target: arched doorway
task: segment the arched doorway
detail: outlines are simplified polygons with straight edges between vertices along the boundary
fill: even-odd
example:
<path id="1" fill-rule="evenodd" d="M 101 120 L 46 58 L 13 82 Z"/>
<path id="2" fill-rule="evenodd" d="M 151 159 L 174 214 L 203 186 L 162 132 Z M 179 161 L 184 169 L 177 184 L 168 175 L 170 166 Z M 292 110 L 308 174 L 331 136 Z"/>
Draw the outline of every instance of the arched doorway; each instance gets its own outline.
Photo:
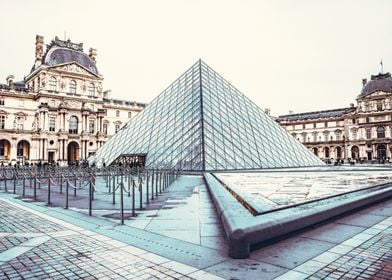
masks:
<path id="1" fill-rule="evenodd" d="M 10 148 L 11 146 L 9 141 L 4 139 L 3 139 L 1 140 L 0 141 L 0 160 L 9 160 L 10 158 Z"/>
<path id="2" fill-rule="evenodd" d="M 342 157 L 342 149 L 339 145 L 338 147 L 336 147 L 335 151 L 336 157 L 337 159 L 341 159 Z"/>
<path id="3" fill-rule="evenodd" d="M 67 153 L 68 164 L 69 163 L 74 163 L 78 161 L 79 161 L 79 152 L 80 148 L 78 143 L 73 141 L 68 144 Z"/>
<path id="4" fill-rule="evenodd" d="M 351 149 L 351 158 L 354 159 L 359 159 L 359 150 L 358 146 L 353 146 Z"/>
<path id="5" fill-rule="evenodd" d="M 26 140 L 22 140 L 18 142 L 17 147 L 17 157 L 18 161 L 22 163 L 23 164 L 26 162 L 24 161 L 29 159 L 30 149 L 30 144 Z"/>
<path id="6" fill-rule="evenodd" d="M 386 146 L 384 144 L 381 144 L 377 145 L 377 159 L 380 160 L 385 160 L 386 158 Z"/>
<path id="7" fill-rule="evenodd" d="M 313 152 L 317 157 L 318 155 L 318 148 L 316 147 L 313 148 Z"/>
<path id="8" fill-rule="evenodd" d="M 328 147 L 325 147 L 324 150 L 324 155 L 325 159 L 329 159 L 330 155 L 330 151 Z"/>

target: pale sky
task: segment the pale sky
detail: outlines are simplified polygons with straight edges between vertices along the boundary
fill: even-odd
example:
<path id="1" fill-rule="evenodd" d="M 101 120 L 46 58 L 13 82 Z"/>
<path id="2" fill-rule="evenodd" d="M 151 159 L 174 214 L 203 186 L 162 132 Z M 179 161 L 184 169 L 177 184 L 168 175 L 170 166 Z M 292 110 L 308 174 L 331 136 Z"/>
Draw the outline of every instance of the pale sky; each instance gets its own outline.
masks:
<path id="1" fill-rule="evenodd" d="M 383 60 L 384 72 L 392 71 L 392 0 L 386 0 L 324 0 L 273 0 L 269 1 L 229 0 L 188 0 L 92 1 L 68 0 L 64 1 L 44 0 L 36 1 L 0 0 L 0 32 L 1 36 L 0 53 L 0 82 L 4 83 L 7 76 L 13 73 L 18 81 L 28 74 L 34 62 L 35 45 L 35 34 L 44 35 L 46 45 L 56 36 L 64 40 L 64 34 L 75 43 L 83 42 L 85 53 L 91 46 L 98 50 L 97 66 L 104 79 L 104 89 L 112 89 L 112 97 L 148 103 L 200 58 L 262 108 L 270 108 L 273 116 L 287 114 L 290 109 L 296 113 L 346 107 L 355 100 L 361 89 L 361 80 L 381 71 L 379 62 Z"/>

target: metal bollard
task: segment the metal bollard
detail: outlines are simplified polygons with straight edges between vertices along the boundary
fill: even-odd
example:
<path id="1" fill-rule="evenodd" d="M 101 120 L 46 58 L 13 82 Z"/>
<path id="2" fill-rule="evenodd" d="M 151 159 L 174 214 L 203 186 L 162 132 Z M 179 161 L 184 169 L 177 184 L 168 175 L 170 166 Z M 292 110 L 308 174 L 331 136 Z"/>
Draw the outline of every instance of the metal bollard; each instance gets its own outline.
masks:
<path id="1" fill-rule="evenodd" d="M 132 216 L 136 216 L 135 211 L 135 185 L 134 178 L 132 178 Z"/>
<path id="2" fill-rule="evenodd" d="M 121 223 L 123 226 L 124 222 L 124 213 L 123 196 L 123 186 L 124 188 L 123 179 L 123 174 L 121 174 L 120 192 L 120 200 L 121 216 Z"/>
<path id="3" fill-rule="evenodd" d="M 115 197 L 116 189 L 115 185 L 115 181 L 113 179 L 113 183 L 112 194 L 113 194 L 112 201 L 113 206 L 115 203 L 115 199 L 116 201 Z"/>
<path id="4" fill-rule="evenodd" d="M 67 178 L 66 183 L 66 200 L 65 209 L 68 209 L 68 205 L 69 201 L 68 202 L 69 188 L 69 183 Z"/>
<path id="5" fill-rule="evenodd" d="M 146 203 L 149 204 L 149 178 L 148 169 L 146 172 Z"/>
<path id="6" fill-rule="evenodd" d="M 151 200 L 154 200 L 154 173 L 155 173 L 153 168 L 152 172 L 151 187 Z"/>
<path id="7" fill-rule="evenodd" d="M 24 176 L 23 179 L 23 184 L 22 193 L 22 197 L 25 197 L 25 186 L 26 188 L 25 183 L 26 178 Z"/>
<path id="8" fill-rule="evenodd" d="M 76 197 L 77 193 L 76 195 L 77 189 L 77 178 L 75 173 L 74 178 L 74 197 Z"/>
<path id="9" fill-rule="evenodd" d="M 48 205 L 51 205 L 51 200 L 50 202 L 51 198 L 51 184 L 50 175 L 48 175 Z"/>
<path id="10" fill-rule="evenodd" d="M 90 180 L 89 185 L 89 216 L 92 216 L 92 205 L 93 195 L 93 191 L 92 180 Z"/>
<path id="11" fill-rule="evenodd" d="M 158 187 L 159 181 L 159 171 L 157 171 L 156 174 L 155 190 L 155 196 L 158 197 L 158 191 L 159 185 Z"/>
<path id="12" fill-rule="evenodd" d="M 34 177 L 34 195 L 33 196 L 35 201 L 36 199 L 36 195 L 37 189 L 36 182 L 37 184 L 37 179 L 38 178 Z"/>
<path id="13" fill-rule="evenodd" d="M 140 203 L 139 207 L 140 205 L 139 209 L 141 210 L 143 209 L 142 202 L 143 194 L 142 190 L 143 186 L 142 178 L 140 176 L 139 178 L 139 205 Z"/>

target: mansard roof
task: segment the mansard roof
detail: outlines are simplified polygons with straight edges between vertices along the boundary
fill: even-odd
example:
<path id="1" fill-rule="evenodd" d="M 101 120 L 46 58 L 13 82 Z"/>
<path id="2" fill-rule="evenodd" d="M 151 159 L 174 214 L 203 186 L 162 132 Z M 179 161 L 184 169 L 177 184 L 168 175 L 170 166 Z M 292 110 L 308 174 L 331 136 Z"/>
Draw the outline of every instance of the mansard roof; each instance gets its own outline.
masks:
<path id="1" fill-rule="evenodd" d="M 361 93 L 358 97 L 363 97 L 377 91 L 392 92 L 392 79 L 391 75 L 388 71 L 387 73 L 380 73 L 377 75 L 372 75 L 370 81 L 366 83 L 362 89 Z"/>
<path id="2" fill-rule="evenodd" d="M 71 42 L 70 40 L 64 41 L 60 40 L 57 36 L 47 47 L 45 55 L 44 53 L 42 64 L 44 65 L 53 66 L 68 63 L 75 62 L 79 64 L 95 74 L 99 74 L 97 69 L 96 64 L 87 54 L 83 52 L 83 43 L 76 44 Z M 36 69 L 33 65 L 32 72 Z"/>
<path id="3" fill-rule="evenodd" d="M 343 108 L 328 110 L 309 112 L 295 114 L 283 115 L 278 117 L 278 121 L 296 121 L 305 120 L 318 119 L 337 118 L 341 117 L 345 114 L 347 114 L 355 111 L 357 107 L 345 107 L 347 108 Z"/>

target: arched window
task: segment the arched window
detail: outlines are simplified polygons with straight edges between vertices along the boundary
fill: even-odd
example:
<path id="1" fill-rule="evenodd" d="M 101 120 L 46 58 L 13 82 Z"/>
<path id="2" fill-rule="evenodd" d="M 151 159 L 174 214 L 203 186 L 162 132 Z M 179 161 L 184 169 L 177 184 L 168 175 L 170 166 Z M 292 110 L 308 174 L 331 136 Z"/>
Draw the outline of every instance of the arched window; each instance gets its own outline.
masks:
<path id="1" fill-rule="evenodd" d="M 89 83 L 88 88 L 88 96 L 90 97 L 94 97 L 95 95 L 95 85 L 93 83 Z"/>
<path id="2" fill-rule="evenodd" d="M 54 77 L 50 77 L 49 80 L 49 90 L 53 91 L 57 91 L 57 79 Z"/>
<path id="3" fill-rule="evenodd" d="M 76 90 L 77 86 L 75 85 L 77 85 L 75 80 L 71 80 L 69 83 L 69 93 L 74 94 L 76 94 Z"/>
<path id="4" fill-rule="evenodd" d="M 385 128 L 381 126 L 377 128 L 377 138 L 385 138 Z"/>
<path id="5" fill-rule="evenodd" d="M 330 156 L 329 149 L 330 148 L 326 147 L 324 149 L 324 157 L 328 159 Z"/>
<path id="6" fill-rule="evenodd" d="M 78 118 L 75 116 L 71 116 L 69 120 L 69 133 L 72 134 L 77 134 L 78 132 Z"/>

